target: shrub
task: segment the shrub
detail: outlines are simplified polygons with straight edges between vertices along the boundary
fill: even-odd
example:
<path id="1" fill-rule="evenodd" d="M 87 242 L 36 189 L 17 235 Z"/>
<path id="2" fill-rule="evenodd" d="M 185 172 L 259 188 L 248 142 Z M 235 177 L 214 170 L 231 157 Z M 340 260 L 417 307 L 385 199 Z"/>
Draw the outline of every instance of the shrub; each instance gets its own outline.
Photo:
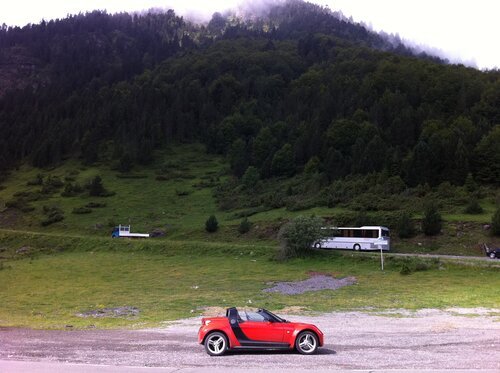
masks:
<path id="1" fill-rule="evenodd" d="M 61 214 L 55 214 L 55 215 L 48 217 L 40 222 L 42 226 L 47 226 L 52 224 L 63 220 L 64 218 L 65 217 Z"/>
<path id="2" fill-rule="evenodd" d="M 28 187 L 29 186 L 42 185 L 43 183 L 43 178 L 44 178 L 43 174 L 41 174 L 39 173 L 34 179 L 27 182 Z"/>
<path id="3" fill-rule="evenodd" d="M 289 258 L 305 256 L 312 251 L 312 246 L 322 235 L 321 226 L 322 228 L 322 219 L 315 217 L 310 217 L 298 216 L 291 221 L 285 224 L 280 230 L 278 236 L 280 243 L 280 249 L 278 254 L 278 258 L 284 260 Z"/>
<path id="4" fill-rule="evenodd" d="M 397 222 L 397 226 L 398 236 L 401 238 L 409 238 L 413 237 L 415 233 L 415 229 L 413 221 L 411 218 L 411 215 L 407 212 L 403 212 L 400 216 Z"/>
<path id="5" fill-rule="evenodd" d="M 55 176 L 49 176 L 46 181 L 46 185 L 50 185 L 52 187 L 57 189 L 63 187 L 64 185 L 64 183 L 59 177 Z"/>
<path id="6" fill-rule="evenodd" d="M 466 177 L 464 185 L 466 189 L 469 193 L 471 193 L 477 190 L 477 185 L 473 178 L 471 173 L 468 173 L 467 177 Z"/>
<path id="7" fill-rule="evenodd" d="M 408 263 L 404 262 L 406 263 L 403 263 L 401 268 L 400 273 L 402 275 L 408 275 L 412 273 L 412 271 Z"/>
<path id="8" fill-rule="evenodd" d="M 207 232 L 212 233 L 217 231 L 218 229 L 218 222 L 215 216 L 213 215 L 211 215 L 207 220 L 205 223 L 205 228 Z"/>
<path id="9" fill-rule="evenodd" d="M 43 206 L 42 210 L 46 217 L 45 219 L 41 221 L 41 225 L 43 226 L 47 226 L 54 223 L 61 221 L 64 219 L 64 214 L 62 210 L 59 207 L 55 206 Z"/>
<path id="10" fill-rule="evenodd" d="M 92 202 L 90 202 L 86 204 L 85 207 L 90 208 L 101 208 L 106 207 L 106 203 Z"/>
<path id="11" fill-rule="evenodd" d="M 415 258 L 396 258 L 392 257 L 394 258 L 387 259 L 395 264 L 401 264 L 400 273 L 402 275 L 409 275 L 414 272 L 424 271 L 431 270 L 439 269 L 441 265 L 440 259 L 438 258 L 425 259 L 419 258 L 413 257 Z"/>
<path id="12" fill-rule="evenodd" d="M 32 206 L 28 204 L 24 205 L 20 207 L 21 212 L 26 213 L 31 212 L 35 210 L 35 207 Z"/>
<path id="13" fill-rule="evenodd" d="M 188 190 L 180 190 L 176 189 L 175 191 L 177 196 L 186 196 L 190 194 L 190 191 Z"/>
<path id="14" fill-rule="evenodd" d="M 242 183 L 246 188 L 250 189 L 255 187 L 259 181 L 260 177 L 259 172 L 257 168 L 253 166 L 249 166 L 246 170 L 242 177 Z"/>
<path id="15" fill-rule="evenodd" d="M 99 195 L 101 197 L 110 197 L 116 195 L 116 192 L 112 191 L 108 191 L 106 190 Z"/>
<path id="16" fill-rule="evenodd" d="M 480 205 L 477 199 L 477 198 L 472 197 L 470 200 L 464 211 L 467 214 L 479 214 L 483 213 L 483 209 Z"/>
<path id="17" fill-rule="evenodd" d="M 73 214 L 87 214 L 92 212 L 92 210 L 90 208 L 86 207 L 77 207 L 79 208 L 74 208 L 72 211 Z"/>
<path id="18" fill-rule="evenodd" d="M 122 179 L 144 179 L 148 177 L 148 175 L 144 174 L 139 174 L 135 173 L 129 174 L 131 173 L 124 173 L 120 174 L 117 174 L 116 177 Z"/>
<path id="19" fill-rule="evenodd" d="M 279 191 L 274 191 L 274 192 L 270 194 L 265 196 L 262 201 L 264 205 L 264 206 L 269 207 L 275 209 L 285 206 L 285 202 L 282 193 Z"/>
<path id="20" fill-rule="evenodd" d="M 92 196 L 101 196 L 105 191 L 102 181 L 102 178 L 98 175 L 97 174 L 90 182 L 88 186 L 89 190 L 89 195 Z"/>
<path id="21" fill-rule="evenodd" d="M 306 210 L 315 206 L 315 201 L 313 200 L 304 200 L 299 197 L 294 197 L 296 198 L 291 198 L 287 199 L 286 204 L 286 209 L 289 211 L 297 211 Z"/>
<path id="22" fill-rule="evenodd" d="M 311 174 L 319 172 L 320 168 L 320 163 L 321 165 L 320 159 L 316 156 L 312 156 L 306 164 L 304 168 L 304 173 L 307 174 Z"/>
<path id="23" fill-rule="evenodd" d="M 358 227 L 364 226 L 365 225 L 369 225 L 370 221 L 366 211 L 362 210 L 356 214 L 354 221 L 354 225 Z"/>
<path id="24" fill-rule="evenodd" d="M 85 190 L 84 189 L 79 183 L 75 183 L 72 188 L 72 190 L 73 192 L 79 194 L 77 193 L 81 193 Z"/>
<path id="25" fill-rule="evenodd" d="M 496 236 L 500 236 L 500 206 L 496 211 L 492 218 L 491 226 L 492 230 L 492 234 Z"/>
<path id="26" fill-rule="evenodd" d="M 238 232 L 241 234 L 244 234 L 250 231 L 252 224 L 247 218 L 244 218 L 241 222 L 238 228 Z"/>
<path id="27" fill-rule="evenodd" d="M 118 168 L 119 171 L 123 173 L 130 172 L 130 171 L 132 168 L 133 164 L 133 160 L 130 154 L 128 153 L 124 153 L 126 154 L 123 154 L 119 161 Z"/>
<path id="28" fill-rule="evenodd" d="M 424 216 L 422 222 L 422 230 L 425 235 L 430 236 L 436 235 L 440 233 L 442 226 L 442 221 L 440 213 L 438 211 L 437 206 L 433 201 L 427 204 L 425 209 Z"/>

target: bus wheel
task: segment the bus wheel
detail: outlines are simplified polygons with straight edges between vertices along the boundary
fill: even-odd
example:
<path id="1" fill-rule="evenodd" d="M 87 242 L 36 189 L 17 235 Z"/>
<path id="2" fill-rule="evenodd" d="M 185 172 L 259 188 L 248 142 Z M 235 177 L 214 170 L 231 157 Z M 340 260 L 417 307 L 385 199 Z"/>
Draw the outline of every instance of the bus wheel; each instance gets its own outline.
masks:
<path id="1" fill-rule="evenodd" d="M 321 249 L 321 243 L 320 242 L 316 242 L 314 245 L 314 248 L 319 249 Z"/>
<path id="2" fill-rule="evenodd" d="M 354 250 L 359 251 L 361 248 L 359 244 L 355 244 L 353 247 Z"/>

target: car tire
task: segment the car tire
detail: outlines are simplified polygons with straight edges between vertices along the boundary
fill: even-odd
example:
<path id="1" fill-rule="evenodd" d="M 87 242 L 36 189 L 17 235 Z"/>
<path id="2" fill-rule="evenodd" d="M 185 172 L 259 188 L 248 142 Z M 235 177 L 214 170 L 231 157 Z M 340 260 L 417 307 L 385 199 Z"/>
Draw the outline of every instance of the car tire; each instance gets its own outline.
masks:
<path id="1" fill-rule="evenodd" d="M 205 339 L 204 345 L 207 353 L 211 356 L 221 356 L 227 351 L 228 347 L 228 342 L 227 338 L 223 333 L 219 332 L 211 332 Z"/>
<path id="2" fill-rule="evenodd" d="M 354 250 L 356 251 L 360 251 L 361 247 L 359 244 L 355 244 L 353 247 Z"/>
<path id="3" fill-rule="evenodd" d="M 322 247 L 320 242 L 316 242 L 314 245 L 314 248 L 318 249 L 322 249 L 320 248 Z"/>
<path id="4" fill-rule="evenodd" d="M 495 259 L 496 257 L 496 253 L 495 252 L 491 252 L 489 255 L 489 256 L 491 259 Z"/>
<path id="5" fill-rule="evenodd" d="M 305 355 L 309 355 L 313 354 L 317 351 L 319 343 L 316 334 L 310 331 L 304 331 L 299 333 L 296 339 L 295 343 L 295 347 L 298 352 Z"/>

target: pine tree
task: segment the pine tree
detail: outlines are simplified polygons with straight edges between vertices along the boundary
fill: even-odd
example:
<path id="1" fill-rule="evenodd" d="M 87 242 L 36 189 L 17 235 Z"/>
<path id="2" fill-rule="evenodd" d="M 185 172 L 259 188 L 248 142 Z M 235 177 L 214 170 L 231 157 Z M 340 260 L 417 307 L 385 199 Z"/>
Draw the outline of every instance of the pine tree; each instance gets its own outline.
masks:
<path id="1" fill-rule="evenodd" d="M 436 235 L 440 233 L 442 226 L 442 219 L 440 214 L 438 211 L 437 205 L 433 202 L 429 202 L 425 208 L 424 217 L 422 223 L 422 230 L 426 236 L 431 236 Z"/>
<path id="2" fill-rule="evenodd" d="M 205 228 L 207 232 L 212 233 L 216 232 L 218 229 L 218 222 L 215 216 L 213 215 L 211 215 L 207 220 L 205 223 Z"/>

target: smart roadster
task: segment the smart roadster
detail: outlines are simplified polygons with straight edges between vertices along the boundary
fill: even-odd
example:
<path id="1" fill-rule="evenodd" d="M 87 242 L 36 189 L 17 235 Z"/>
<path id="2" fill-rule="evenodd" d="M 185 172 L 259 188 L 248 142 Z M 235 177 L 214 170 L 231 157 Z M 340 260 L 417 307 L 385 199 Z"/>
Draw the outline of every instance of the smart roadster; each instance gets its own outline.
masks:
<path id="1" fill-rule="evenodd" d="M 198 333 L 198 342 L 204 346 L 207 353 L 212 356 L 220 356 L 230 350 L 253 350 L 257 349 L 270 350 L 287 350 L 296 349 L 299 353 L 309 355 L 315 353 L 319 347 L 323 346 L 324 340 L 324 335 L 316 326 L 311 324 L 291 322 L 283 319 L 269 311 L 262 309 L 247 311 L 233 307 L 227 309 L 225 317 L 202 318 L 202 324 Z"/>

